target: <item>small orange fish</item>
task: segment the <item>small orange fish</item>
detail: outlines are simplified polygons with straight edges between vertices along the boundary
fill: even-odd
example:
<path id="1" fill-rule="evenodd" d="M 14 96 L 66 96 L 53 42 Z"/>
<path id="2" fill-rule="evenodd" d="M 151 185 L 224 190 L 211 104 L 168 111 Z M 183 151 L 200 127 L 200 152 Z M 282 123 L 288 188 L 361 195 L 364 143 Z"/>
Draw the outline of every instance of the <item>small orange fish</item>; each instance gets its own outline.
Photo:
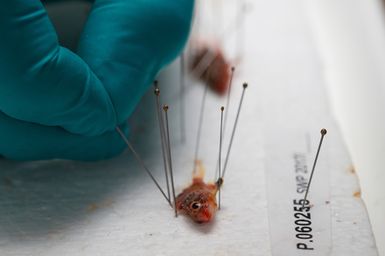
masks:
<path id="1" fill-rule="evenodd" d="M 196 166 L 197 168 L 193 175 L 193 181 L 191 185 L 183 190 L 176 198 L 176 205 L 178 212 L 179 212 L 188 216 L 194 221 L 198 223 L 206 223 L 211 221 L 214 217 L 218 207 L 217 208 L 216 194 L 219 188 L 223 183 L 221 177 L 215 184 L 211 183 L 206 183 L 203 181 L 204 173 L 204 168 L 201 161 L 196 160 Z"/>

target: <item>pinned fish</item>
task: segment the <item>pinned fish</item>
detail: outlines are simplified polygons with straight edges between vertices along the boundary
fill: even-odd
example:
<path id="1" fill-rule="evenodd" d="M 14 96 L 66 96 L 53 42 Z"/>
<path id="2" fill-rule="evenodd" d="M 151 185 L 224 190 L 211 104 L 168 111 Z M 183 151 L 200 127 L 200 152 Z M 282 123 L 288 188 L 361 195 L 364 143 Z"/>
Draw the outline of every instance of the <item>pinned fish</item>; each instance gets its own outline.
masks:
<path id="1" fill-rule="evenodd" d="M 186 188 L 176 197 L 174 188 L 174 184 L 170 142 L 170 136 L 168 122 L 168 105 L 163 105 L 165 124 L 161 122 L 163 117 L 159 115 L 160 129 L 162 146 L 163 146 L 167 155 L 164 156 L 165 172 L 169 171 L 170 175 L 170 181 L 166 174 L 166 181 L 171 183 L 173 200 L 171 200 L 171 196 L 168 185 L 168 190 L 166 194 L 140 156 L 118 126 L 116 130 L 128 147 L 142 168 L 152 180 L 170 206 L 174 208 L 175 216 L 179 213 L 189 216 L 194 221 L 198 223 L 206 223 L 212 221 L 221 204 L 220 202 L 221 189 L 232 144 L 246 88 L 249 86 L 244 82 L 242 94 L 239 104 L 237 113 L 224 164 L 223 173 L 221 166 L 221 155 L 223 132 L 223 115 L 224 107 L 221 107 L 220 143 L 219 149 L 218 167 L 218 180 L 214 183 L 205 183 L 203 178 L 205 172 L 201 161 L 196 160 L 193 175 L 193 181 L 191 185 Z M 156 87 L 155 92 L 156 97 L 159 98 L 159 88 Z M 161 108 L 157 100 L 157 109 Z M 218 193 L 218 204 L 216 197 Z"/>
<path id="2" fill-rule="evenodd" d="M 177 197 L 176 202 L 177 211 L 189 217 L 194 221 L 198 223 L 206 223 L 211 221 L 214 217 L 218 208 L 216 197 L 218 191 L 223 182 L 221 178 L 215 183 L 205 183 L 203 179 L 205 171 L 201 161 L 197 160 L 196 163 L 196 169 L 193 174 L 193 181 L 191 185 L 183 190 Z"/>

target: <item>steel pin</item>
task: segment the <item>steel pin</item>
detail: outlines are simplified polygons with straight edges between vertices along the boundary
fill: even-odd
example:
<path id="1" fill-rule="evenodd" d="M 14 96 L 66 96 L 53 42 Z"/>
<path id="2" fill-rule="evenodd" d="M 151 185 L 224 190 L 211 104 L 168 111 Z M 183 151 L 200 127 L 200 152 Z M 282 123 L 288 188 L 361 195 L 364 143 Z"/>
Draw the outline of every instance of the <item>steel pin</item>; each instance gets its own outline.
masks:
<path id="1" fill-rule="evenodd" d="M 306 190 L 302 205 L 302 209 L 303 208 L 305 207 L 305 203 L 307 200 L 307 198 L 310 187 L 314 172 L 318 159 L 318 158 L 322 144 L 324 137 L 327 133 L 327 130 L 323 128 L 320 132 L 321 134 L 321 135 L 318 147 L 315 158 L 313 164 L 309 180 Z"/>
<path id="2" fill-rule="evenodd" d="M 221 109 L 221 113 L 220 128 L 220 132 L 219 155 L 218 160 L 219 170 L 219 177 L 221 177 L 221 161 L 222 149 L 223 131 L 223 114 L 224 108 L 222 105 Z M 218 187 L 218 208 L 220 211 L 221 205 L 221 185 L 222 185 L 221 183 Z"/>
<path id="3" fill-rule="evenodd" d="M 169 127 L 168 115 L 168 111 L 169 109 L 168 105 L 164 105 L 163 108 L 165 116 L 166 130 L 167 147 L 168 153 L 168 160 L 170 175 L 171 179 L 171 183 L 173 198 L 174 205 L 175 217 L 179 216 L 177 214 L 176 200 L 175 191 L 174 180 L 172 162 L 171 151 Z"/>
<path id="4" fill-rule="evenodd" d="M 225 135 L 227 125 L 228 113 L 229 113 L 230 99 L 232 84 L 234 74 L 235 70 L 235 67 L 231 67 L 231 74 L 228 87 L 227 99 L 226 100 L 226 105 L 224 117 L 223 134 L 222 136 L 224 137 Z M 220 177 L 220 176 L 218 172 L 218 164 L 216 167 L 216 175 L 219 175 L 214 177 Z"/>
<path id="5" fill-rule="evenodd" d="M 233 141 L 237 126 L 240 114 L 241 109 L 243 102 L 246 88 L 248 87 L 248 84 L 246 83 L 243 84 L 243 89 L 242 94 L 238 108 L 236 117 L 233 128 L 230 140 L 229 147 L 228 147 L 223 170 L 222 176 L 220 176 L 223 180 L 226 171 L 230 153 L 231 151 Z"/>
<path id="6" fill-rule="evenodd" d="M 156 112 L 158 120 L 160 133 L 161 144 L 163 160 L 164 170 L 166 181 L 167 189 L 167 193 L 170 204 L 171 204 L 170 189 L 169 184 L 169 180 L 167 168 L 167 163 L 166 150 L 165 143 L 166 145 L 165 136 L 163 121 L 163 116 L 161 115 L 160 102 L 159 98 L 160 96 L 160 90 L 159 90 L 157 81 L 154 81 L 154 88 L 155 86 L 154 92 L 156 99 Z"/>
<path id="7" fill-rule="evenodd" d="M 167 196 L 154 177 L 151 172 L 145 164 L 141 157 L 140 156 L 136 151 L 119 127 L 116 127 L 116 130 L 122 138 L 123 140 L 127 145 L 130 150 L 133 154 L 136 159 L 142 167 L 150 177 L 153 181 L 162 194 L 170 205 L 171 206 L 172 206 L 170 202 L 167 197 Z"/>

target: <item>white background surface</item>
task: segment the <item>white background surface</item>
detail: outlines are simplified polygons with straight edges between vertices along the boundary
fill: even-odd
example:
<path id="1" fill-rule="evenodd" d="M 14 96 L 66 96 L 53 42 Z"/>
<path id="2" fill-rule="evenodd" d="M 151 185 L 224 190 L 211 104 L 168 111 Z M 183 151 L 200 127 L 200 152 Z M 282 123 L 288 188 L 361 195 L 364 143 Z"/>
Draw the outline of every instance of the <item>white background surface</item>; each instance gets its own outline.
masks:
<path id="1" fill-rule="evenodd" d="M 385 9 L 380 0 L 351 1 L 347 0 L 329 0 L 315 1 L 307 1 L 309 16 L 320 54 L 334 112 L 341 128 L 342 133 L 352 157 L 354 165 L 359 177 L 362 190 L 362 195 L 368 210 L 380 255 L 385 255 L 385 20 L 383 11 Z"/>
<path id="2" fill-rule="evenodd" d="M 362 190 L 362 195 L 367 206 L 374 232 L 381 255 L 385 255 L 385 196 L 385 173 L 382 169 L 385 165 L 385 105 L 385 22 L 383 11 L 384 9 L 380 0 L 337 0 L 313 0 L 305 2 L 306 6 L 303 10 L 308 16 L 306 23 L 312 32 L 314 41 L 319 54 L 321 71 L 327 84 L 333 112 L 341 128 L 343 137 L 347 144 L 348 149 L 353 159 L 354 166 L 359 176 Z M 67 19 L 62 5 L 60 8 L 52 8 L 51 12 L 65 22 L 57 28 L 63 37 L 62 43 L 71 47 L 76 36 L 79 32 L 73 30 L 80 28 L 74 23 L 75 19 Z M 209 12 L 209 22 L 221 20 L 219 29 L 207 28 L 210 32 L 218 35 L 228 26 L 230 18 L 222 14 L 219 8 L 217 12 Z M 79 8 L 69 3 L 68 11 L 77 17 L 77 20 L 82 20 L 83 14 L 78 12 Z M 223 0 L 212 0 L 210 4 L 215 5 Z M 259 1 L 250 0 L 251 4 Z M 275 19 L 283 19 L 281 15 Z M 276 4 L 277 9 L 282 8 Z M 258 31 L 248 32 L 253 33 Z"/>
<path id="3" fill-rule="evenodd" d="M 3 183 L 1 187 L 4 197 L 1 202 L 0 252 L 4 255 L 155 255 L 179 255 L 188 249 L 189 255 L 269 255 L 270 249 L 264 170 L 263 133 L 261 127 L 264 122 L 263 115 L 275 123 L 275 115 L 286 115 L 285 108 L 297 97 L 312 98 L 317 90 L 322 92 L 314 102 L 325 102 L 323 75 L 317 55 L 303 4 L 301 0 L 289 2 L 283 0 L 265 1 L 253 1 L 247 31 L 245 68 L 235 82 L 239 84 L 245 80 L 249 81 L 251 86 L 247 96 L 246 107 L 240 122 L 248 122 L 239 127 L 237 140 L 225 187 L 223 211 L 218 214 L 216 222 L 208 226 L 198 227 L 183 218 L 173 219 L 172 213 L 147 177 L 136 165 L 129 153 L 112 160 L 93 164 L 84 164 L 61 161 L 17 164 L 7 161 L 1 161 Z M 373 239 L 364 206 L 361 200 L 352 196 L 358 187 L 356 177 L 345 170 L 350 161 L 337 130 L 335 132 L 332 163 L 334 178 L 331 182 L 333 187 L 331 199 L 334 255 L 376 255 Z M 143 117 L 146 122 L 133 127 L 147 139 L 146 144 L 138 136 L 137 145 L 139 150 L 158 177 L 162 176 L 159 150 L 147 146 L 156 141 L 157 136 L 153 129 L 153 116 Z M 187 147 L 181 147 L 175 140 L 174 155 L 179 191 L 190 179 L 194 139 L 192 137 Z M 205 142 L 202 151 L 210 180 L 215 163 L 217 150 L 217 121 L 205 127 L 204 134 Z M 218 120 L 217 105 L 222 103 L 212 96 L 207 116 L 208 120 Z M 327 106 L 322 104 L 303 105 L 305 115 L 314 115 Z M 202 87 L 194 87 L 187 101 L 192 107 L 202 91 Z M 196 130 L 197 111 L 191 111 L 188 121 L 189 133 Z M 289 94 L 277 93 L 281 90 L 291 90 Z M 147 103 L 151 107 L 152 98 L 150 93 Z M 234 98 L 239 98 L 239 91 L 235 90 Z M 309 89 L 312 93 L 306 93 L 303 88 Z M 172 84 L 172 80 L 161 83 Z"/>

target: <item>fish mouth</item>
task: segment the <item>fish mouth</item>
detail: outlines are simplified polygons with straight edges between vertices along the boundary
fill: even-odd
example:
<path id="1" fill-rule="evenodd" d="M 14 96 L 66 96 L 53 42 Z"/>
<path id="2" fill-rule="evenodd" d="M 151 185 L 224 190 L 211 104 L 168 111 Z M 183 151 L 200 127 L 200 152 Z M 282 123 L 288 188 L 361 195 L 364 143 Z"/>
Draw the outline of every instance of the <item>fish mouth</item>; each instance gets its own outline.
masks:
<path id="1" fill-rule="evenodd" d="M 198 216 L 198 218 L 194 221 L 201 224 L 209 222 L 213 219 L 214 215 L 214 212 L 212 210 L 208 209 L 204 209 Z"/>

